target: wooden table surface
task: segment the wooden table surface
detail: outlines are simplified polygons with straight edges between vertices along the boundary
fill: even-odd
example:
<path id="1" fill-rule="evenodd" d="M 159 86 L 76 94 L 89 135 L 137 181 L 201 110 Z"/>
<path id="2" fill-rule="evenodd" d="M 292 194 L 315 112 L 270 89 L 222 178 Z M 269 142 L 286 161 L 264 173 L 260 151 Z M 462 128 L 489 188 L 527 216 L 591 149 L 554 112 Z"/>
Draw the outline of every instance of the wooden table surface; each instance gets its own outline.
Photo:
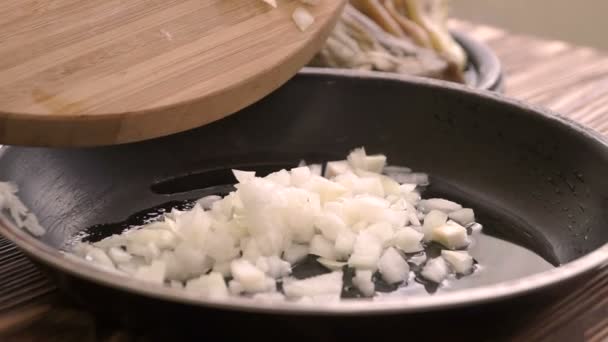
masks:
<path id="1" fill-rule="evenodd" d="M 551 41 L 525 36 L 510 34 L 495 28 L 470 24 L 465 22 L 452 21 L 454 28 L 468 33 L 491 46 L 502 61 L 506 79 L 505 95 L 547 107 L 608 135 L 608 55 L 590 48 L 575 46 L 559 41 Z M 53 287 L 19 252 L 16 248 L 0 237 L 0 341 L 132 341 L 127 331 L 111 329 L 102 334 L 93 316 L 69 305 L 66 300 L 54 291 Z M 574 292 L 544 308 L 519 331 L 513 332 L 514 339 L 525 341 L 579 341 L 608 342 L 608 266 L 599 271 Z"/>

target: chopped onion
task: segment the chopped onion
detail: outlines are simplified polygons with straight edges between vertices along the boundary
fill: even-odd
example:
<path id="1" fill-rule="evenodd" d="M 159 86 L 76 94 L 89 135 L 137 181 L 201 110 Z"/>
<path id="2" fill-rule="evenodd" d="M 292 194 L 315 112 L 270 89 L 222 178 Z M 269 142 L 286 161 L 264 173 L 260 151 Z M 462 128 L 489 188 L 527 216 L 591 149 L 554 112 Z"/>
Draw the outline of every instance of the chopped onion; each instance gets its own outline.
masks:
<path id="1" fill-rule="evenodd" d="M 438 257 L 429 260 L 425 265 L 421 273 L 422 276 L 426 279 L 432 281 L 436 283 L 440 283 L 446 278 L 449 273 L 448 267 L 445 261 L 442 257 Z"/>
<path id="2" fill-rule="evenodd" d="M 285 295 L 289 298 L 311 297 L 327 295 L 339 297 L 342 290 L 342 283 L 343 273 L 340 271 L 329 273 L 309 278 L 298 280 L 291 278 L 284 279 L 283 287 Z"/>
<path id="3" fill-rule="evenodd" d="M 474 222 L 475 218 L 473 210 L 469 208 L 463 208 L 449 213 L 448 217 L 462 225 L 468 225 Z"/>
<path id="4" fill-rule="evenodd" d="M 402 282 L 408 278 L 409 270 L 409 266 L 402 256 L 394 248 L 389 247 L 383 254 L 378 263 L 378 269 L 382 276 L 382 277 L 387 283 L 392 284 Z"/>
<path id="5" fill-rule="evenodd" d="M 423 229 L 424 237 L 425 241 L 429 241 L 432 239 L 433 231 L 435 228 L 446 224 L 448 217 L 444 212 L 437 210 L 431 210 L 424 219 Z"/>
<path id="6" fill-rule="evenodd" d="M 463 227 L 455 223 L 451 224 L 445 224 L 440 226 L 433 229 L 432 234 L 432 240 L 437 242 L 450 249 L 457 249 L 466 247 L 470 242 L 468 238 L 466 228 Z"/>
<path id="7" fill-rule="evenodd" d="M 429 211 L 436 210 L 441 211 L 447 214 L 452 212 L 458 210 L 462 209 L 462 206 L 454 202 L 444 199 L 434 198 L 432 199 L 420 200 L 419 206 L 420 210 L 426 213 L 431 212 Z"/>
<path id="8" fill-rule="evenodd" d="M 373 296 L 375 292 L 375 286 L 372 280 L 372 271 L 368 270 L 357 270 L 355 275 L 352 280 L 353 284 L 364 296 L 369 297 Z"/>
<path id="9" fill-rule="evenodd" d="M 174 210 L 151 222 L 94 243 L 77 243 L 72 251 L 78 256 L 107 271 L 182 290 L 201 298 L 222 298 L 239 295 L 261 301 L 273 301 L 287 299 L 298 302 L 320 303 L 339 299 L 343 287 L 342 268 L 347 267 L 356 269 L 352 283 L 365 296 L 374 296 L 373 272 L 378 270 L 383 280 L 390 284 L 406 283 L 411 273 L 408 262 L 423 267 L 420 276 L 440 284 L 451 270 L 462 275 L 472 272 L 473 259 L 467 252 L 442 250 L 442 257 L 427 260 L 424 241 L 435 241 L 449 249 L 462 249 L 469 245 L 467 230 L 457 222 L 467 222 L 467 226 L 474 222 L 473 211 L 445 199 L 421 200 L 417 180 L 408 179 L 408 183 L 402 184 L 390 172 L 405 172 L 412 176 L 411 170 L 386 167 L 386 157 L 382 155 L 368 155 L 362 147 L 351 152 L 345 160 L 328 162 L 325 177 L 320 176 L 321 164 L 303 165 L 290 170 L 279 170 L 261 178 L 251 171 L 232 170 L 237 182 L 234 190 L 226 196 L 206 196 L 197 201 L 191 210 Z M 309 255 L 316 255 L 318 263 L 333 273 L 300 280 L 289 277 L 293 268 Z M 402 253 L 418 253 L 405 259 Z M 17 204 L 16 212 L 20 214 L 24 210 Z M 282 285 L 282 290 L 277 290 L 277 282 Z"/>
<path id="10" fill-rule="evenodd" d="M 404 227 L 398 229 L 393 239 L 393 244 L 402 251 L 406 253 L 415 253 L 424 250 L 424 248 L 421 243 L 425 235 L 421 233 L 410 227 Z"/>
<path id="11" fill-rule="evenodd" d="M 473 259 L 467 251 L 456 251 L 442 250 L 441 255 L 450 265 L 455 272 L 461 274 L 469 274 L 473 267 Z"/>

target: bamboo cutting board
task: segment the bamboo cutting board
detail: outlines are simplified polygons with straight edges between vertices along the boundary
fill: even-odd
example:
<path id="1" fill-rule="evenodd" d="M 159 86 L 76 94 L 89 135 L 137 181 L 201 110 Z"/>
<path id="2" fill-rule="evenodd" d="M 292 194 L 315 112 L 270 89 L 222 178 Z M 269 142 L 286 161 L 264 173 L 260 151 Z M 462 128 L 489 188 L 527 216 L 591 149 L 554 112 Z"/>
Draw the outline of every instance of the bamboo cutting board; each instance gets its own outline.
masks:
<path id="1" fill-rule="evenodd" d="M 276 10 L 261 0 L 1 0 L 0 5 L 0 144 L 51 146 L 84 146 L 126 143 L 175 133 L 212 122 L 255 102 L 281 85 L 307 63 L 322 46 L 340 13 L 345 0 L 321 0 L 318 5 L 308 6 L 297 0 L 278 0 Z M 295 7 L 305 7 L 315 18 L 314 24 L 302 33 L 291 18 Z"/>

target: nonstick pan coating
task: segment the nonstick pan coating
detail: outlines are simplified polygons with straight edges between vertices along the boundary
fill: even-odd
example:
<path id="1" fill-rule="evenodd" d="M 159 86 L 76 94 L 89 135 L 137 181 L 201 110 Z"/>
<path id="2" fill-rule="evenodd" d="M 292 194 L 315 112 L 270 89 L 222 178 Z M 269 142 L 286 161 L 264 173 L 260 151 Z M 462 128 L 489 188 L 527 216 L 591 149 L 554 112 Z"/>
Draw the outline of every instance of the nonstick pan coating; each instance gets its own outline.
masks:
<path id="1" fill-rule="evenodd" d="M 377 74 L 308 69 L 267 98 L 235 115 L 201 128 L 164 138 L 126 145 L 83 149 L 5 148 L 0 160 L 0 179 L 17 183 L 23 200 L 38 216 L 49 232 L 39 240 L 17 230 L 4 218 L 0 231 L 21 247 L 56 279 L 61 288 L 76 298 L 99 309 L 140 317 L 153 312 L 171 312 L 182 318 L 218 312 L 216 317 L 237 312 L 244 318 L 254 313 L 310 317 L 352 317 L 370 314 L 397 314 L 427 312 L 499 301 L 549 288 L 585 274 L 608 260 L 608 147 L 602 139 L 590 131 L 540 109 L 439 81 Z M 260 304 L 238 299 L 221 302 L 192 300 L 171 289 L 144 287 L 138 282 L 101 274 L 77 261 L 65 258 L 58 251 L 75 233 L 95 224 L 121 221 L 133 213 L 165 202 L 193 197 L 202 193 L 197 189 L 225 183 L 230 168 L 255 165 L 261 169 L 295 165 L 302 159 L 312 162 L 341 158 L 356 146 L 387 154 L 390 164 L 406 166 L 430 174 L 435 187 L 431 191 L 454 198 L 471 206 L 484 217 L 507 222 L 504 230 L 491 232 L 532 248 L 549 260 L 562 264 L 560 268 L 510 282 L 422 298 L 407 298 L 388 303 L 355 303 L 318 308 Z"/>

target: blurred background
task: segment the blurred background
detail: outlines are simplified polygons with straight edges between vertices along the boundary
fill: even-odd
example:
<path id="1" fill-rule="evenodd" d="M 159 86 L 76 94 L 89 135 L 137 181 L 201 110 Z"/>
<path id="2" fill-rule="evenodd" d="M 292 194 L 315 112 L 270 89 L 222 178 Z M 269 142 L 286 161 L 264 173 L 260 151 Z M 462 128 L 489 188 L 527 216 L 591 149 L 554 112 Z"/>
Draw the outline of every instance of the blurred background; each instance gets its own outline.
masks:
<path id="1" fill-rule="evenodd" d="M 451 0 L 451 16 L 476 22 L 502 27 L 512 32 L 516 32 L 535 35 L 547 38 L 559 39 L 582 45 L 586 45 L 608 50 L 608 41 L 601 26 L 606 23 L 606 16 L 608 12 L 608 0 L 602 0 L 455 0 Z"/>

